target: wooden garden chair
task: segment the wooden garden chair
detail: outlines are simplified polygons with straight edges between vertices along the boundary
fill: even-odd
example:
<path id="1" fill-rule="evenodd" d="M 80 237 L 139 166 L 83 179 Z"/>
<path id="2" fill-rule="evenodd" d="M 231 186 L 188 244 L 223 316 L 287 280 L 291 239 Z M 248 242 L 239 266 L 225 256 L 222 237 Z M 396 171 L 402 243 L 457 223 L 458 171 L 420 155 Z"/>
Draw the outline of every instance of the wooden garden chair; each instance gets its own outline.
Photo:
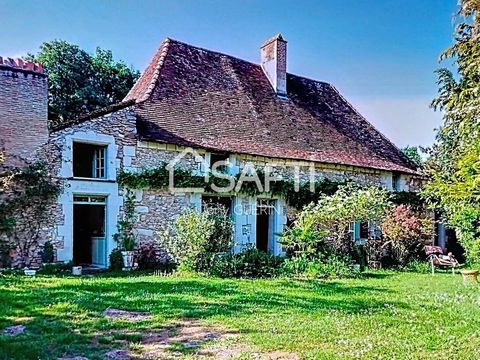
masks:
<path id="1" fill-rule="evenodd" d="M 427 261 L 431 264 L 432 272 L 432 276 L 436 275 L 435 274 L 435 266 L 444 267 L 452 267 L 452 274 L 455 274 L 455 268 L 459 266 L 459 263 L 450 252 L 448 255 L 444 255 L 442 247 L 438 246 L 425 246 L 425 252 L 427 256 Z"/>

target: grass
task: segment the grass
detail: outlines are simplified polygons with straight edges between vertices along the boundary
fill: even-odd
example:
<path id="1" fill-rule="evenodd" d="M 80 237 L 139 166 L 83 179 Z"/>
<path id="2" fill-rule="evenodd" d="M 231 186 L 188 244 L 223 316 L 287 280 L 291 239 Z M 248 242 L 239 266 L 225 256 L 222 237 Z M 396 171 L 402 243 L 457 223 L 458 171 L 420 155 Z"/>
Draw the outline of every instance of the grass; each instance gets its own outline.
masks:
<path id="1" fill-rule="evenodd" d="M 16 275 L 0 276 L 0 330 L 13 324 L 24 324 L 27 329 L 25 333 L 16 337 L 0 336 L 0 359 L 55 359 L 60 356 L 85 356 L 91 359 L 103 359 L 105 352 L 120 346 L 136 348 L 144 332 L 163 328 L 167 325 L 184 318 L 198 319 L 207 324 L 211 324 L 238 331 L 240 335 L 235 341 L 251 346 L 259 351 L 279 351 L 292 352 L 305 359 L 348 359 L 352 358 L 391 359 L 477 359 L 480 346 L 480 293 L 478 287 L 464 287 L 459 275 L 439 274 L 433 278 L 427 274 L 384 272 L 369 273 L 364 278 L 332 281 L 254 280 L 226 280 L 198 277 L 115 276 L 111 275 L 78 278 L 68 277 L 40 277 L 32 278 Z M 154 319 L 137 323 L 107 319 L 101 313 L 108 307 L 136 311 L 149 311 Z M 187 348 L 184 353 L 185 357 L 191 356 Z"/>

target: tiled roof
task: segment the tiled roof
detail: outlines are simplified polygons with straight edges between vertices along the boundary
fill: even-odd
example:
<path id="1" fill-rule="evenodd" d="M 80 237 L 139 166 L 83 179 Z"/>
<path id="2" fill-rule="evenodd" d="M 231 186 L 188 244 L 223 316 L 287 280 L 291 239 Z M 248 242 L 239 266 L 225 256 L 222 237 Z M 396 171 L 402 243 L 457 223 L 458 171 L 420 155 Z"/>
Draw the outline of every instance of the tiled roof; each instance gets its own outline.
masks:
<path id="1" fill-rule="evenodd" d="M 259 65 L 230 56 L 196 47 L 167 38 L 160 47 L 149 66 L 124 100 L 136 100 L 137 123 L 139 136 L 143 139 L 196 147 L 201 147 L 226 152 L 295 159 L 373 168 L 404 172 L 415 173 L 415 167 L 399 150 L 356 111 L 332 85 L 287 73 L 287 83 L 288 99 L 277 97 L 264 73 Z"/>
<path id="2" fill-rule="evenodd" d="M 123 101 L 134 100 L 138 102 L 146 100 L 149 96 L 153 90 L 155 86 L 159 76 L 161 68 L 165 59 L 170 41 L 168 37 L 161 45 L 144 72 L 126 96 Z"/>

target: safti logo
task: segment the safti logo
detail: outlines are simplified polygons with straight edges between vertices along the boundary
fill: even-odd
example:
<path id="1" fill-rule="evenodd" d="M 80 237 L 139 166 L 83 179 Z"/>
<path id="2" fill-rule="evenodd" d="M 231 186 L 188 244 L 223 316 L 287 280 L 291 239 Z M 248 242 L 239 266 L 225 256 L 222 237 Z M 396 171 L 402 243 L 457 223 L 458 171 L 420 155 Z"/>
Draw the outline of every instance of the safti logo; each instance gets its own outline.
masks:
<path id="1" fill-rule="evenodd" d="M 299 192 L 301 181 L 301 168 L 308 167 L 308 179 L 310 191 L 314 192 L 315 188 L 315 170 L 314 163 L 311 161 L 307 167 L 303 162 L 302 164 L 293 162 L 288 165 L 271 162 L 264 165 L 262 169 L 263 175 L 263 182 L 258 173 L 259 167 L 250 162 L 245 164 L 237 176 L 232 175 L 233 165 L 231 162 L 222 160 L 211 163 L 207 162 L 204 157 L 192 148 L 186 148 L 167 164 L 166 168 L 169 173 L 169 191 L 178 193 L 191 192 L 204 192 L 204 188 L 196 187 L 177 187 L 175 184 L 175 166 L 181 162 L 186 157 L 191 156 L 196 163 L 200 165 L 206 184 L 210 182 L 210 177 L 214 177 L 226 180 L 227 186 L 219 186 L 212 182 L 211 187 L 214 192 L 219 193 L 224 193 L 239 192 L 243 184 L 249 182 L 253 182 L 257 188 L 259 192 L 269 192 L 271 187 L 271 183 L 277 181 L 284 179 L 275 172 L 279 169 L 287 171 L 287 167 L 293 169 L 294 191 Z"/>

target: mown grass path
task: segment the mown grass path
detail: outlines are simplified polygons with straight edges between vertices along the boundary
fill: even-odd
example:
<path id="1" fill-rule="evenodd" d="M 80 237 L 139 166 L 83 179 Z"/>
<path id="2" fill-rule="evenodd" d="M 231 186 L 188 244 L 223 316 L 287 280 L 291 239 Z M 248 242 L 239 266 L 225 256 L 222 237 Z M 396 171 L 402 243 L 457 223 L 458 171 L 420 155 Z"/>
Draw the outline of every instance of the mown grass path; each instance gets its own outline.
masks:
<path id="1" fill-rule="evenodd" d="M 84 356 L 90 359 L 103 359 L 105 353 L 113 349 L 137 349 L 143 334 L 161 329 L 183 319 L 196 319 L 208 326 L 219 326 L 239 333 L 235 341 L 263 352 L 280 351 L 297 354 L 302 359 L 348 359 L 352 358 L 383 359 L 480 359 L 480 287 L 464 287 L 459 275 L 440 274 L 432 278 L 429 274 L 374 272 L 361 279 L 350 279 L 330 281 L 256 280 L 224 280 L 200 277 L 115 276 L 111 275 L 78 278 L 68 277 L 48 277 L 0 276 L 0 359 L 55 359 L 61 356 Z M 107 318 L 102 313 L 109 308 L 151 313 L 151 319 L 136 322 Z M 1 335 L 5 327 L 18 324 L 26 325 L 26 333 L 13 337 Z M 190 358 L 195 356 L 191 350 L 176 347 L 176 356 Z"/>

